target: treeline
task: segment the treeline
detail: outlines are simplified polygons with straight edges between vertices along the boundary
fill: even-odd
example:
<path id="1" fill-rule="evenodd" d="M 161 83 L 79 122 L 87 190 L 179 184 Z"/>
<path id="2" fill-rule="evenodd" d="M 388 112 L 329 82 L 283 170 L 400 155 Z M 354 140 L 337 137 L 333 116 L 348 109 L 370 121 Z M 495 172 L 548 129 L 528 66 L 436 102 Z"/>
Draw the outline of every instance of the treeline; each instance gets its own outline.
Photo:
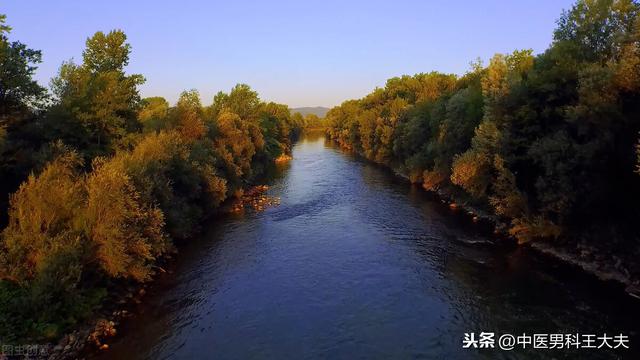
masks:
<path id="1" fill-rule="evenodd" d="M 538 239 L 554 239 L 559 242 L 570 242 L 578 238 L 589 244 L 636 259 L 640 252 L 640 241 L 637 229 L 640 199 L 640 178 L 637 173 L 640 154 L 637 149 L 640 120 L 640 22 L 638 2 L 628 0 L 581 0 L 560 16 L 551 46 L 543 54 L 533 55 L 531 50 L 520 50 L 506 55 L 496 54 L 486 67 L 478 62 L 462 77 L 434 72 L 394 78 L 362 99 L 347 101 L 327 113 L 330 136 L 344 146 L 351 148 L 369 159 L 396 169 L 430 190 L 444 192 L 475 206 L 490 210 L 509 224 L 509 232 L 522 242 Z"/>
<path id="2" fill-rule="evenodd" d="M 68 327 L 89 316 L 116 284 L 147 281 L 155 271 L 157 259 L 174 250 L 175 242 L 191 237 L 201 221 L 226 199 L 240 194 L 244 185 L 249 183 L 278 157 L 290 151 L 292 141 L 302 129 L 305 120 L 299 116 L 291 116 L 286 105 L 263 102 L 247 85 L 237 85 L 228 93 L 218 92 L 210 106 L 203 106 L 196 90 L 184 91 L 174 107 L 161 97 L 141 99 L 138 88 L 144 81 L 142 75 L 125 73 L 131 49 L 123 32 L 97 33 L 87 40 L 81 63 L 65 62 L 52 82 L 50 93 L 31 78 L 42 55 L 19 42 L 8 40 L 9 27 L 0 19 L 0 166 L 4 229 L 0 238 L 0 339 L 5 342 L 43 337 L 54 338 Z"/>
<path id="3" fill-rule="evenodd" d="M 324 129 L 327 127 L 326 120 L 322 118 L 315 114 L 311 114 L 303 115 L 299 112 L 292 113 L 292 118 L 297 122 L 295 123 L 301 124 L 303 129 L 309 129 L 307 130 L 316 129 Z"/>

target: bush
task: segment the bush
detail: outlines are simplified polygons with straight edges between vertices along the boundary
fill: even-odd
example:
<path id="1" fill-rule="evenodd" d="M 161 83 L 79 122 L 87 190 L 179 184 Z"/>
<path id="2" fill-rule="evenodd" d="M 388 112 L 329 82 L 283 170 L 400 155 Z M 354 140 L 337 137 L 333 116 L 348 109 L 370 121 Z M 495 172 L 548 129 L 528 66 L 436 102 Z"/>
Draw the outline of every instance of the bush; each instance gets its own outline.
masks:
<path id="1" fill-rule="evenodd" d="M 42 270 L 48 258 L 61 248 L 65 248 L 82 237 L 80 215 L 84 206 L 85 193 L 81 179 L 76 170 L 81 163 L 77 153 L 69 152 L 57 158 L 46 166 L 39 176 L 30 175 L 28 179 L 10 199 L 9 223 L 2 234 L 2 261 L 0 265 L 0 273 L 2 277 L 21 282 L 31 279 Z"/>
<path id="2" fill-rule="evenodd" d="M 185 139 L 176 130 L 148 135 L 130 152 L 119 153 L 111 162 L 120 164 L 139 193 L 144 204 L 156 204 L 164 215 L 167 231 L 173 239 L 185 239 L 193 233 L 207 210 L 216 207 L 224 200 L 227 189 L 225 180 L 218 176 L 213 166 L 213 148 L 204 149 L 202 142 Z"/>
<path id="3" fill-rule="evenodd" d="M 149 278 L 153 261 L 169 247 L 167 239 L 163 232 L 164 220 L 163 213 L 151 203 L 143 203 L 130 178 L 117 161 L 110 161 L 99 160 L 95 162 L 93 172 L 87 177 L 87 205 L 84 214 L 84 219 L 87 235 L 91 240 L 92 246 L 95 250 L 95 256 L 103 271 L 111 277 L 129 277 L 139 281 L 145 280 Z"/>
<path id="4" fill-rule="evenodd" d="M 0 306 L 2 310 L 0 318 L 0 336 L 9 339 L 25 336 L 57 335 L 59 331 L 88 314 L 95 302 L 87 300 L 92 289 L 83 286 L 84 267 L 90 257 L 91 246 L 83 229 L 83 214 L 86 196 L 83 179 L 77 171 L 81 161 L 76 153 L 68 152 L 51 161 L 38 176 L 32 175 L 11 198 L 9 212 L 10 222 L 2 234 L 2 261 L 0 265 Z"/>

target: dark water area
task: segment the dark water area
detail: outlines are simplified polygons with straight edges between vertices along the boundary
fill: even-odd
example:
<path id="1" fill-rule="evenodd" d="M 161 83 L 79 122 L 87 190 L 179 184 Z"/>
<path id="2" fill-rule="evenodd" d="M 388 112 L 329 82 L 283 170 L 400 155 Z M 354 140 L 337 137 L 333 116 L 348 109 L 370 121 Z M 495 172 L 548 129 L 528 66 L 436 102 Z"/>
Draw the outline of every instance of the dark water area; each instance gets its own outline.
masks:
<path id="1" fill-rule="evenodd" d="M 270 181 L 269 195 L 281 197 L 281 205 L 259 212 L 248 212 L 211 221 L 203 235 L 182 247 L 171 274 L 161 276 L 110 345 L 111 349 L 95 357 L 119 359 L 351 359 L 355 358 L 492 359 L 544 359 L 548 358 L 607 359 L 639 359 L 640 302 L 626 295 L 618 286 L 602 283 L 574 269 L 522 247 L 497 245 L 489 232 L 388 171 L 337 149 L 320 135 L 307 135 L 294 146 L 292 162 L 281 166 Z M 532 349 L 532 345 L 510 351 L 495 349 L 463 349 L 463 334 L 484 332 L 500 334 L 623 334 L 631 336 L 630 350 L 583 349 L 575 350 Z"/>

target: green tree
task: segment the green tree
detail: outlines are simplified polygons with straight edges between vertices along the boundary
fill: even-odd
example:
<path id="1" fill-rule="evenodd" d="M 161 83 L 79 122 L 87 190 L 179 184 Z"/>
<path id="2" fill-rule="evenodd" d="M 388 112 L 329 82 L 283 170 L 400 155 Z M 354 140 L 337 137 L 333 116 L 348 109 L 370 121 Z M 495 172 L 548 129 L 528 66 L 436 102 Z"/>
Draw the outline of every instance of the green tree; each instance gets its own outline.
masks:
<path id="1" fill-rule="evenodd" d="M 237 114 L 242 120 L 257 120 L 261 104 L 258 94 L 245 84 L 237 84 L 228 94 L 221 92 L 217 93 L 215 97 L 210 111 L 213 118 L 216 118 L 224 112 L 229 112 Z"/>
<path id="2" fill-rule="evenodd" d="M 9 42 L 8 35 L 11 28 L 5 25 L 6 16 L 0 13 L 0 128 L 6 128 L 14 125 L 18 121 L 24 118 L 24 113 L 28 112 L 30 108 L 39 106 L 45 94 L 44 89 L 33 79 L 33 75 L 41 59 L 41 52 L 29 48 L 24 44 L 18 41 Z"/>
<path id="3" fill-rule="evenodd" d="M 98 32 L 86 41 L 86 48 L 83 54 L 83 62 L 80 66 L 70 62 L 63 64 L 57 77 L 52 80 L 52 88 L 57 101 L 49 115 L 54 138 L 60 138 L 84 152 L 90 158 L 100 155 L 111 154 L 117 148 L 127 146 L 132 142 L 130 134 L 141 131 L 141 126 L 137 116 L 141 103 L 137 87 L 145 81 L 141 75 L 125 75 L 124 68 L 129 62 L 130 45 L 126 43 L 126 36 L 121 30 L 114 30 L 106 34 Z"/>
<path id="4" fill-rule="evenodd" d="M 29 48 L 24 44 L 18 41 L 10 41 L 8 36 L 11 28 L 5 24 L 6 16 L 0 13 L 0 180 L 0 207 L 7 208 L 8 194 L 16 190 L 19 184 L 27 178 L 30 168 L 34 166 L 36 149 L 40 146 L 42 136 L 36 120 L 39 110 L 44 106 L 46 98 L 45 90 L 33 78 L 34 73 L 41 60 L 41 52 Z M 6 212 L 0 212 L 0 224 L 4 224 Z"/>
<path id="5" fill-rule="evenodd" d="M 138 119 L 141 123 L 145 132 L 150 132 L 157 131 L 168 128 L 167 120 L 169 109 L 169 103 L 162 97 L 151 97 L 143 99 L 142 98 L 140 110 L 138 114 Z"/>

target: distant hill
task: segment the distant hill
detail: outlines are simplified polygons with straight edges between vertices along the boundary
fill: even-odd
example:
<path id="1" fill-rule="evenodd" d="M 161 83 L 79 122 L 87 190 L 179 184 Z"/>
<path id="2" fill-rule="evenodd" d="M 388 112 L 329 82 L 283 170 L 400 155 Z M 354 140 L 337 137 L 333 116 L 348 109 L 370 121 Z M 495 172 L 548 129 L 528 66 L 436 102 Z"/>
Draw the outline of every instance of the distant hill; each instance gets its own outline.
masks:
<path id="1" fill-rule="evenodd" d="M 325 117 L 326 113 L 331 109 L 324 107 L 302 107 L 298 108 L 291 108 L 290 110 L 292 114 L 296 112 L 300 113 L 304 116 L 308 114 L 314 114 L 321 118 Z"/>

